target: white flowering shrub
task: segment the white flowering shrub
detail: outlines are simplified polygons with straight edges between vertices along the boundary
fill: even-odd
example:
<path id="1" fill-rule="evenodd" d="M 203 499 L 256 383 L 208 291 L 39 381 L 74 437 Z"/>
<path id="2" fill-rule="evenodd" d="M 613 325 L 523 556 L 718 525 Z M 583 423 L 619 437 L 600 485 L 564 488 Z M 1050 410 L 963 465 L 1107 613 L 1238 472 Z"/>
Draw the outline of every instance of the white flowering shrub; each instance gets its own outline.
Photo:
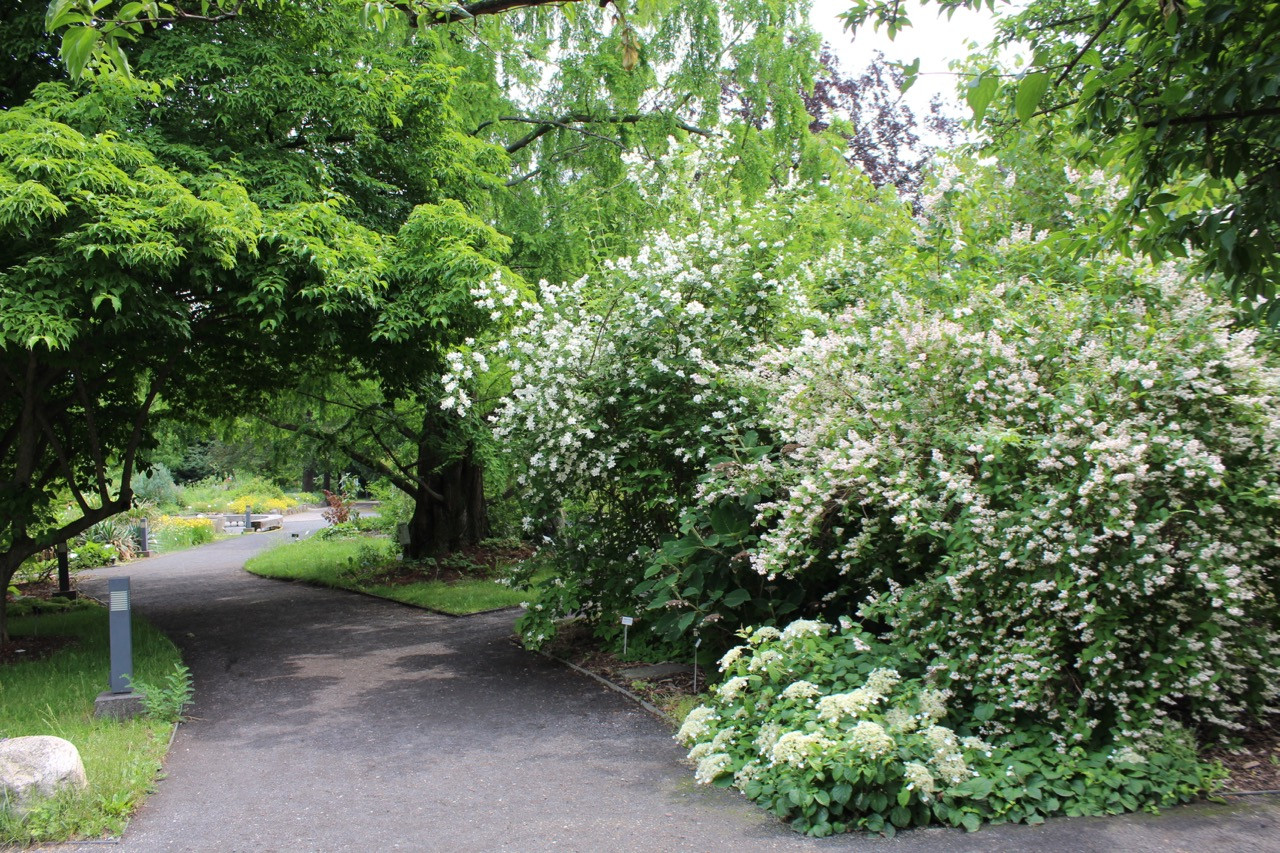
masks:
<path id="1" fill-rule="evenodd" d="M 1170 804 L 1189 799 L 1214 782 L 1213 771 L 1198 764 L 1186 738 L 1171 735 L 1142 751 L 1131 746 L 1058 751 L 1042 732 L 1029 731 L 996 746 L 948 722 L 950 693 L 927 680 L 907 679 L 884 662 L 893 652 L 848 621 L 838 628 L 814 620 L 799 620 L 780 630 L 770 627 L 742 632 L 744 643 L 731 649 L 720 661 L 725 679 L 707 703 L 690 711 L 676 737 L 688 747 L 698 783 L 732 786 L 805 833 L 821 836 L 856 829 L 892 835 L 899 828 L 939 823 L 975 829 L 983 822 L 1037 822 L 1053 814 L 1102 814 Z"/>
<path id="2" fill-rule="evenodd" d="M 1279 677 L 1276 589 L 1280 557 L 1280 375 L 1255 351 L 1253 331 L 1235 331 L 1199 290 L 1132 267 L 1116 266 L 1131 295 L 1114 301 L 1021 282 L 975 291 L 945 311 L 908 297 L 847 310 L 825 333 L 806 336 L 798 345 L 762 349 L 742 380 L 765 409 L 762 425 L 780 449 L 755 459 L 711 468 L 697 492 L 698 505 L 712 507 L 734 500 L 753 507 L 753 540 L 736 571 L 783 584 L 814 575 L 827 589 L 808 604 L 836 614 L 857 612 L 867 628 L 895 648 L 911 648 L 968 709 L 984 708 L 988 735 L 1026 724 L 1049 724 L 1064 745 L 1137 740 L 1160 733 L 1172 720 L 1225 729 L 1274 706 Z"/>
<path id="3" fill-rule="evenodd" d="M 805 207 L 784 194 L 758 206 L 728 205 L 712 220 L 695 220 L 682 237 L 659 232 L 637 256 L 605 263 L 599 273 L 565 285 L 543 284 L 538 304 L 528 306 L 524 322 L 496 349 L 509 368 L 512 390 L 497 412 L 495 432 L 526 465 L 519 482 L 525 491 L 528 529 L 545 533 L 558 579 L 542 589 L 540 607 L 531 608 L 519 623 L 526 641 L 535 645 L 553 634 L 555 621 L 571 613 L 594 617 L 636 612 L 641 605 L 637 593 L 651 551 L 675 530 L 681 507 L 690 501 L 705 466 L 758 415 L 726 375 L 733 368 L 748 368 L 751 351 L 763 342 L 794 340 L 797 328 L 815 322 L 806 294 L 837 260 L 825 257 L 799 264 L 788 254 L 786 238 Z M 614 620 L 602 620 L 606 633 Z"/>

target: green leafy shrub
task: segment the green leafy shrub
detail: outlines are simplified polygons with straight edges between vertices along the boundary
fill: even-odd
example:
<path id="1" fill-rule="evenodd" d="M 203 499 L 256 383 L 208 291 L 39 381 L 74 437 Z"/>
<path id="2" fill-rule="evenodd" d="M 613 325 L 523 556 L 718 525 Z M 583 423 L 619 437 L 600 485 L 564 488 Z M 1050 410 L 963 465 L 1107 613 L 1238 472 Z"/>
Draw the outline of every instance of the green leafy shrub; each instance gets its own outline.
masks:
<path id="1" fill-rule="evenodd" d="M 147 512 L 149 508 L 133 509 L 128 513 L 108 518 L 94 524 L 73 541 L 71 547 L 75 552 L 85 551 L 88 559 L 98 559 L 98 551 L 92 546 L 108 547 L 113 550 L 115 558 L 126 561 L 132 559 L 140 547 L 137 525 Z M 80 564 L 82 568 L 89 568 L 107 563 Z M 87 551 L 83 546 L 89 546 Z"/>
<path id="2" fill-rule="evenodd" d="M 263 477 L 255 476 L 242 479 L 237 476 L 232 483 L 229 491 L 232 498 L 239 498 L 247 496 L 253 496 L 260 499 L 284 499 L 286 496 L 282 488 L 277 484 Z"/>
<path id="3" fill-rule="evenodd" d="M 74 546 L 74 550 L 70 554 L 70 567 L 75 570 L 95 568 L 115 564 L 121 555 L 113 545 L 103 545 L 96 542 L 87 541 Z"/>
<path id="4" fill-rule="evenodd" d="M 133 479 L 133 490 L 136 498 L 148 501 L 159 507 L 174 507 L 181 506 L 183 501 L 183 490 L 175 483 L 171 473 L 165 465 L 157 463 L 146 473 Z"/>
<path id="5" fill-rule="evenodd" d="M 339 574 L 343 580 L 358 585 L 375 582 L 382 571 L 392 560 L 383 541 L 373 542 L 366 541 L 359 544 L 355 553 L 347 558 L 347 567 Z"/>
<path id="6" fill-rule="evenodd" d="M 363 535 L 363 531 L 359 528 L 355 522 L 348 521 L 343 523 L 335 524 L 319 529 L 313 534 L 314 538 L 323 540 L 355 538 Z"/>
<path id="7" fill-rule="evenodd" d="M 801 831 L 819 836 L 855 829 L 890 834 L 901 828 L 939 823 L 975 830 L 982 822 L 1039 822 L 1051 815 L 1105 814 L 1171 805 L 1200 795 L 1221 777 L 1216 767 L 1197 761 L 1193 744 L 1183 733 L 1170 731 L 1150 745 L 1110 742 L 1091 749 L 1061 747 L 1049 733 L 1031 728 L 1000 739 L 979 737 L 975 729 L 994 709 L 980 706 L 974 721 L 954 716 L 943 680 L 910 656 L 899 655 L 850 622 L 835 630 L 820 621 L 798 620 L 781 630 L 770 627 L 744 633 L 745 643 L 730 650 L 720 662 L 725 678 L 708 703 L 691 710 L 676 737 L 689 747 L 698 783 L 733 786 Z"/>

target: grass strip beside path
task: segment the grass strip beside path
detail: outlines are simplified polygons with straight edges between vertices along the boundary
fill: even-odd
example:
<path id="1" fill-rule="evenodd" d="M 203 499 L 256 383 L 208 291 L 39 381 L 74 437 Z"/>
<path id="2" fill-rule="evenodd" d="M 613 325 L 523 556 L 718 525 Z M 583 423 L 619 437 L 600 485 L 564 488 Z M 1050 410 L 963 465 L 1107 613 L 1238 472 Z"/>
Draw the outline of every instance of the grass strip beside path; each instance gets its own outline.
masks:
<path id="1" fill-rule="evenodd" d="M 334 588 L 351 590 L 453 615 L 464 615 L 519 605 L 528 594 L 484 577 L 438 580 L 429 578 L 430 570 L 424 570 L 423 579 L 405 583 L 379 583 L 378 563 L 393 563 L 390 540 L 381 539 L 312 539 L 295 542 L 285 542 L 250 559 L 244 568 L 263 577 L 301 581 Z"/>
<path id="2" fill-rule="evenodd" d="M 0 736 L 52 735 L 68 740 L 79 749 L 90 787 L 85 792 L 63 794 L 36 806 L 24 816 L 0 807 L 0 845 L 119 836 L 128 819 L 153 787 L 172 734 L 172 723 L 141 716 L 128 721 L 93 718 L 94 698 L 109 686 L 108 615 L 106 609 L 86 600 L 68 610 L 17 617 L 9 625 L 15 642 L 27 637 L 70 636 L 71 642 L 45 658 L 0 665 Z M 174 643 L 142 619 L 133 618 L 134 673 L 136 681 L 158 683 L 182 661 Z"/>

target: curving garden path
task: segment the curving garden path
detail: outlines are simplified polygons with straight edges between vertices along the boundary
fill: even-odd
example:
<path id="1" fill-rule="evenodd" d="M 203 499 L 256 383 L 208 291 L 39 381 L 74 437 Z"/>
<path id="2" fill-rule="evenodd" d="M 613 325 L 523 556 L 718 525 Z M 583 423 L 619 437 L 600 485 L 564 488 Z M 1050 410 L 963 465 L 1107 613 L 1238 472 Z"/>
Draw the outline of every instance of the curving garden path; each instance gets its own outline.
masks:
<path id="1" fill-rule="evenodd" d="M 696 787 L 666 727 L 616 693 L 511 643 L 513 611 L 454 619 L 367 597 L 255 577 L 241 570 L 245 559 L 275 540 L 322 525 L 318 515 L 290 516 L 284 532 L 247 536 L 82 576 L 81 588 L 100 596 L 110 575 L 131 575 L 135 609 L 175 638 L 194 674 L 197 693 L 191 721 L 180 727 L 166 764 L 166 776 L 121 840 L 124 851 L 597 851 L 1020 851 L 1280 851 L 1280 799 L 1174 810 L 1162 816 L 1052 821 L 1044 827 L 1000 827 L 971 835 L 945 830 L 921 830 L 890 840 L 847 837 L 817 841 L 800 838 L 730 791 Z"/>

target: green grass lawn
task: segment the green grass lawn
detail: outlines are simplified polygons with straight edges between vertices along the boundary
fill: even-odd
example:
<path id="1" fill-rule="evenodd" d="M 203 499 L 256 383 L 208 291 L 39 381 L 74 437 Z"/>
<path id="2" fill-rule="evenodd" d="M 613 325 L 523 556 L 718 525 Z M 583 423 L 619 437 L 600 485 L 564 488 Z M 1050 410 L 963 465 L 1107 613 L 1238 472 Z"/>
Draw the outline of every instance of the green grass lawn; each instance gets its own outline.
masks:
<path id="1" fill-rule="evenodd" d="M 0 845 L 120 835 L 129 816 L 153 787 L 171 736 L 172 723 L 141 717 L 126 721 L 92 718 L 95 696 L 108 688 L 109 670 L 107 611 L 100 606 L 86 602 L 66 611 L 27 615 L 12 620 L 9 631 L 14 639 L 32 636 L 71 636 L 75 641 L 46 658 L 0 666 L 0 732 L 1 736 L 52 735 L 71 741 L 81 753 L 90 787 L 83 793 L 61 796 L 39 805 L 23 816 L 0 807 Z M 177 648 L 155 628 L 135 617 L 133 626 L 135 680 L 160 684 L 181 660 Z"/>
<path id="2" fill-rule="evenodd" d="M 453 615 L 466 615 L 483 611 L 519 605 L 529 595 L 487 578 L 467 578 L 450 581 L 425 579 L 405 584 L 378 583 L 379 572 L 371 567 L 381 561 L 388 564 L 392 559 L 389 540 L 368 538 L 323 540 L 314 538 L 295 543 L 285 542 L 250 559 L 246 565 L 248 571 L 265 577 L 303 581 L 335 588 L 353 590 Z"/>

